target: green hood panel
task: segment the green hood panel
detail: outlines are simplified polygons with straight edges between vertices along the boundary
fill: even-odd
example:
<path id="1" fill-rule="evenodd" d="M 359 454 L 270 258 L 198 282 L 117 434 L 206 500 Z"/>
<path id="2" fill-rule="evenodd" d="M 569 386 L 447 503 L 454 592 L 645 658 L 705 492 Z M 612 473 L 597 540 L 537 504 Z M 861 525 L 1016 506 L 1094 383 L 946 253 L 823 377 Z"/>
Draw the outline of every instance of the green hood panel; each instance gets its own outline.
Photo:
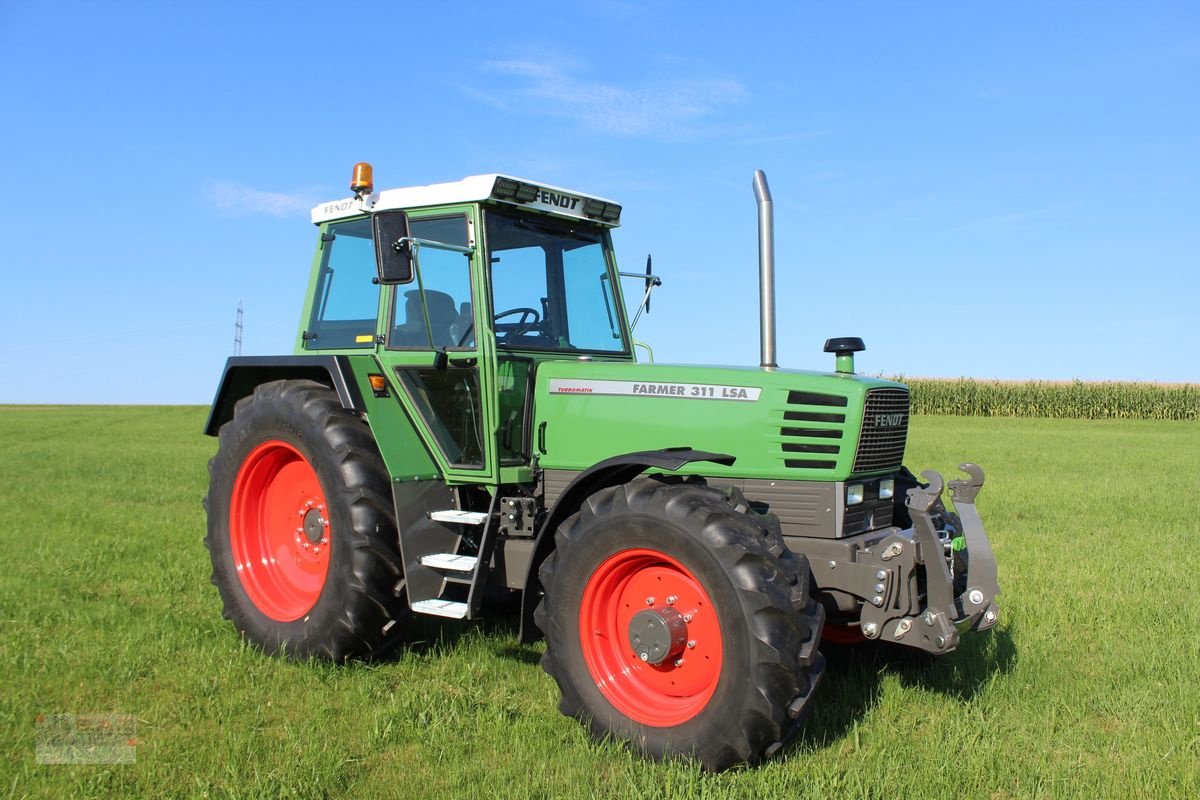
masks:
<path id="1" fill-rule="evenodd" d="M 629 452 L 682 446 L 734 455 L 738 460 L 731 468 L 702 463 L 687 471 L 731 477 L 801 480 L 844 480 L 852 474 L 867 390 L 878 388 L 904 389 L 899 383 L 856 375 L 793 370 L 583 361 L 549 361 L 539 364 L 536 381 L 534 427 L 545 446 L 538 465 L 550 469 L 582 470 L 610 456 Z"/>

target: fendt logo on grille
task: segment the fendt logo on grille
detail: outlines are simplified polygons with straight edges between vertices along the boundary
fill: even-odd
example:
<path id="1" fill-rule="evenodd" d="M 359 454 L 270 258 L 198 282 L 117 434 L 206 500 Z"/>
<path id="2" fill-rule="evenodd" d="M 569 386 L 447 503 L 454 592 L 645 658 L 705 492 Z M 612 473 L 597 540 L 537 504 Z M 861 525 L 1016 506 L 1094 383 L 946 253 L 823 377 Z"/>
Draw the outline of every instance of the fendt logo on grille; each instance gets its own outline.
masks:
<path id="1" fill-rule="evenodd" d="M 874 415 L 874 426 L 878 428 L 885 427 L 896 427 L 902 424 L 905 418 L 905 414 L 901 413 L 894 413 L 892 414 L 878 414 Z"/>

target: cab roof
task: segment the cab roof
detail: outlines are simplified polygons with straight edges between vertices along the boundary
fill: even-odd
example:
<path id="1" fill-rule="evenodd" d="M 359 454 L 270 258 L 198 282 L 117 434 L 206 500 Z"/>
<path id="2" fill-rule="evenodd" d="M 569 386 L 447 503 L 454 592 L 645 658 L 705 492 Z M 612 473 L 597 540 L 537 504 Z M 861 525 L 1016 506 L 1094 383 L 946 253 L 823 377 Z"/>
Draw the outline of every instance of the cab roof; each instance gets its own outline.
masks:
<path id="1" fill-rule="evenodd" d="M 508 175 L 492 173 L 465 177 L 458 181 L 378 191 L 361 199 L 352 197 L 322 203 L 312 209 L 311 216 L 313 224 L 389 209 L 405 209 L 488 201 L 532 209 L 545 213 L 587 220 L 612 227 L 618 226 L 621 207 L 612 201 L 597 196 Z"/>

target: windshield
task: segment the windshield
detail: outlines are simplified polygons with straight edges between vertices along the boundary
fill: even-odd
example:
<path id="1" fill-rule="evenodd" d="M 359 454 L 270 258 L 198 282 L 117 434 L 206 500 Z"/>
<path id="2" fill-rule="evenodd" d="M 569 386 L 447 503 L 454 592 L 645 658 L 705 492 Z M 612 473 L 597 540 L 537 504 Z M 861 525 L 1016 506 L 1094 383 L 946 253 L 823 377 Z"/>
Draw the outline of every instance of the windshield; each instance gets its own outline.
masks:
<path id="1" fill-rule="evenodd" d="M 606 255 L 607 234 L 601 229 L 539 217 L 519 217 L 488 210 L 485 223 L 492 278 L 492 303 L 497 343 L 501 348 L 614 353 L 627 352 Z"/>

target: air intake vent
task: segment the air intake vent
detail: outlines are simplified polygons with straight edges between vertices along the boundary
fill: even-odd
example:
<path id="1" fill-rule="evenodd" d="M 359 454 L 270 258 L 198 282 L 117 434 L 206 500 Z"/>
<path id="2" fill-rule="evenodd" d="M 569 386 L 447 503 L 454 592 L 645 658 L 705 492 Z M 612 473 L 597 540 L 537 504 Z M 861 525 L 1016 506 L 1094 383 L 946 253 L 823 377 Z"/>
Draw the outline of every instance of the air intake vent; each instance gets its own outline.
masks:
<path id="1" fill-rule="evenodd" d="M 905 449 L 910 407 L 909 392 L 905 389 L 881 388 L 868 391 L 861 433 L 853 468 L 854 473 L 896 469 L 901 466 Z"/>
<path id="2" fill-rule="evenodd" d="M 848 398 L 843 396 L 799 391 L 789 391 L 787 399 L 788 405 L 797 407 L 784 412 L 784 421 L 792 423 L 815 423 L 832 424 L 840 427 L 818 427 L 810 424 L 788 425 L 779 429 L 780 435 L 786 439 L 780 446 L 785 456 L 784 461 L 786 468 L 831 470 L 837 467 L 837 458 L 841 453 L 842 425 L 845 421 Z"/>

